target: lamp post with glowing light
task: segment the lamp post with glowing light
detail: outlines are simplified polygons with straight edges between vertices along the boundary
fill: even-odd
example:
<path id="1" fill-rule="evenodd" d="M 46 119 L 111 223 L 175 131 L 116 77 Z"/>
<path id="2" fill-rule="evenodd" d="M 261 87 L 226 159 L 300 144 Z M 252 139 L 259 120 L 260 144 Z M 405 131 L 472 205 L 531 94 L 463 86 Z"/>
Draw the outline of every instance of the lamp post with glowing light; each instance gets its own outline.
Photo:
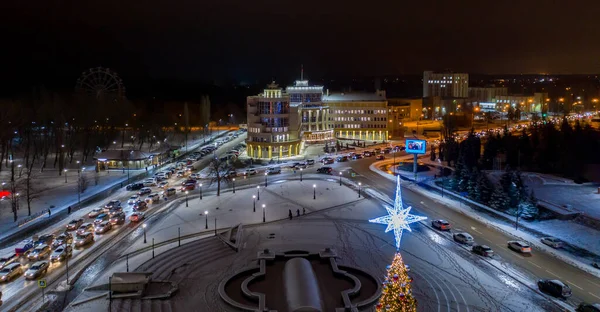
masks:
<path id="1" fill-rule="evenodd" d="M 361 195 L 361 182 L 359 182 L 358 185 L 358 196 L 360 199 Z"/>
<path id="2" fill-rule="evenodd" d="M 205 211 L 204 214 L 206 218 L 205 219 L 205 229 L 208 229 L 208 211 Z"/>
<path id="3" fill-rule="evenodd" d="M 257 200 L 260 200 L 260 186 L 257 186 Z"/>
<path id="4" fill-rule="evenodd" d="M 189 207 L 188 202 L 188 193 L 189 193 L 186 189 L 185 193 L 186 195 L 186 207 Z"/>
<path id="5" fill-rule="evenodd" d="M 256 195 L 252 195 L 253 201 L 253 212 L 255 212 L 256 206 Z"/>
<path id="6" fill-rule="evenodd" d="M 266 220 L 265 209 L 266 205 L 264 204 L 262 205 L 263 215 L 263 222 L 262 220 L 263 224 Z"/>
<path id="7" fill-rule="evenodd" d="M 316 184 L 313 184 L 313 199 L 316 200 Z"/>
<path id="8" fill-rule="evenodd" d="M 65 169 L 64 168 L 65 178 L 65 183 L 69 183 L 67 181 L 67 171 L 69 170 Z"/>
<path id="9" fill-rule="evenodd" d="M 303 169 L 301 167 L 300 169 L 300 180 L 302 183 L 302 173 Z"/>
<path id="10" fill-rule="evenodd" d="M 342 173 L 340 170 L 339 175 L 339 185 L 342 186 Z"/>
<path id="11" fill-rule="evenodd" d="M 235 195 L 235 178 L 232 178 L 233 188 L 233 192 Z"/>
<path id="12" fill-rule="evenodd" d="M 144 240 L 143 243 L 145 244 L 147 243 L 146 234 L 146 229 L 147 225 L 145 223 L 142 225 L 143 229 Z"/>
<path id="13" fill-rule="evenodd" d="M 265 189 L 268 185 L 268 174 L 269 173 L 265 172 Z"/>
<path id="14" fill-rule="evenodd" d="M 200 195 L 200 199 L 201 201 L 203 196 L 202 183 L 199 184 Z"/>

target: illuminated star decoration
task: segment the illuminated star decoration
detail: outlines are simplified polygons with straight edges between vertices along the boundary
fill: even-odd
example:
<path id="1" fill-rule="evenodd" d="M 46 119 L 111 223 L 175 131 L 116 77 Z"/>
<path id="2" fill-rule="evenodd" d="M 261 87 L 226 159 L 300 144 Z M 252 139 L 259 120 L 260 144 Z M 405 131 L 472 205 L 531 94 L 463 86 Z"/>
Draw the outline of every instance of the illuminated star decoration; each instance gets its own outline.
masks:
<path id="1" fill-rule="evenodd" d="M 370 223 L 386 224 L 387 226 L 385 232 L 394 231 L 396 247 L 399 251 L 403 230 L 411 231 L 409 224 L 427 219 L 426 217 L 408 214 L 412 207 L 404 208 L 402 202 L 400 178 L 398 175 L 397 180 L 396 196 L 395 199 L 394 207 L 385 206 L 388 213 L 388 215 L 369 220 Z"/>

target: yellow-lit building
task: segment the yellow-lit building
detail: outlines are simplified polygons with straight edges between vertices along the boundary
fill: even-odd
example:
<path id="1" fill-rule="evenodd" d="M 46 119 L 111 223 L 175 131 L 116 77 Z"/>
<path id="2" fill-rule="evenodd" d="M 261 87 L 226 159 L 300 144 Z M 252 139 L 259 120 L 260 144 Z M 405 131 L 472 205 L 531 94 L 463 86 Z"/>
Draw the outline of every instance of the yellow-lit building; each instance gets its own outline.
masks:
<path id="1" fill-rule="evenodd" d="M 374 141 L 382 141 L 388 139 L 388 132 L 387 128 L 388 120 L 388 115 L 387 101 L 385 91 L 378 91 L 374 93 L 346 93 L 328 94 L 323 96 L 323 104 L 327 106 L 329 110 L 329 126 L 333 131 L 334 136 L 339 139 L 344 139 Z"/>

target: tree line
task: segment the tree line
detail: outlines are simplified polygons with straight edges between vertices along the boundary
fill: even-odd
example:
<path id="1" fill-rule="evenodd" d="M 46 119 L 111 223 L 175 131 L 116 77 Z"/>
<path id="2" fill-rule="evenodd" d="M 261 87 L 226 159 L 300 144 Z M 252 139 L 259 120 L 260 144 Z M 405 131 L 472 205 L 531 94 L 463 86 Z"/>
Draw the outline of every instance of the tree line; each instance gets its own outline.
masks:
<path id="1" fill-rule="evenodd" d="M 600 132 L 587 124 L 583 124 L 577 120 L 572 124 L 565 118 L 557 124 L 550 122 L 535 122 L 516 133 L 510 133 L 506 127 L 502 133 L 490 134 L 484 138 L 485 143 L 473 131 L 460 143 L 451 135 L 437 149 L 433 148 L 431 155 L 432 160 L 437 157 L 455 169 L 451 174 L 438 183 L 473 200 L 487 205 L 499 211 L 528 219 L 541 218 L 535 194 L 528 189 L 522 178 L 521 171 L 527 171 L 552 174 L 572 178 L 576 181 L 586 181 L 584 175 L 587 166 L 600 163 Z M 499 181 L 493 182 L 485 171 L 502 170 Z"/>

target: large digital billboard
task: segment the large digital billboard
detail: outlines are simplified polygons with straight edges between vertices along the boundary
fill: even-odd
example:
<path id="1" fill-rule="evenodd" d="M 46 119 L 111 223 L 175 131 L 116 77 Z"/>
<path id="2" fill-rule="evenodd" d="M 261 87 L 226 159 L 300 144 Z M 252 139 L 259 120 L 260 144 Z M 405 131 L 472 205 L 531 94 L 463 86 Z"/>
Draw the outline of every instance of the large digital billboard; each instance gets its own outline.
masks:
<path id="1" fill-rule="evenodd" d="M 406 141 L 406 151 L 407 153 L 418 154 L 425 154 L 426 150 L 426 140 L 408 139 Z"/>

